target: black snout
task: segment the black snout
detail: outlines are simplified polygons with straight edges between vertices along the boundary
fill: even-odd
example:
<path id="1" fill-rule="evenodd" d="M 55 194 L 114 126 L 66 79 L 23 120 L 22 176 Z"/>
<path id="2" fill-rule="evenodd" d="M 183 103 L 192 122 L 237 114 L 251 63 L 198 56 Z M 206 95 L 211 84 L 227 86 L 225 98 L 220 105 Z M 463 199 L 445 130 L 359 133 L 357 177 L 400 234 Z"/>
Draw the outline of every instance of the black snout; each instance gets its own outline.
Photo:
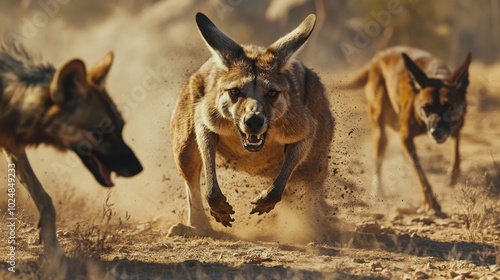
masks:
<path id="1" fill-rule="evenodd" d="M 264 118 L 258 115 L 255 115 L 255 114 L 248 117 L 249 116 L 245 116 L 244 122 L 246 127 L 251 131 L 256 133 L 260 132 L 261 129 L 264 124 Z"/>
<path id="2" fill-rule="evenodd" d="M 127 177 L 131 177 L 141 172 L 144 169 L 138 159 L 133 152 L 128 146 L 126 146 L 120 150 L 120 155 L 115 158 L 112 163 L 115 167 L 115 172 L 120 176 Z"/>
<path id="3" fill-rule="evenodd" d="M 440 138 L 444 133 L 444 129 L 438 127 L 436 128 L 431 128 L 430 131 L 431 135 L 435 138 Z"/>

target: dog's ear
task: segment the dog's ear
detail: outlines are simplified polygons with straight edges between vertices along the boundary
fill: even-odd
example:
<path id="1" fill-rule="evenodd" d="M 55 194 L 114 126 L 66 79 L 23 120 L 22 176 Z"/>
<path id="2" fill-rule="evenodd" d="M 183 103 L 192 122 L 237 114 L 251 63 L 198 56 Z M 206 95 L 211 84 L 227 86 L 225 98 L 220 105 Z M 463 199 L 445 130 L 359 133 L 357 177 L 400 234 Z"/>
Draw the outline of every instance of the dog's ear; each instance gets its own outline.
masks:
<path id="1" fill-rule="evenodd" d="M 420 68 L 406 53 L 402 53 L 402 55 L 404 62 L 405 68 L 407 69 L 409 78 L 409 82 L 413 89 L 415 93 L 419 93 L 421 89 L 426 87 L 428 84 L 429 80 L 427 76 Z"/>
<path id="2" fill-rule="evenodd" d="M 201 13 L 196 13 L 196 22 L 199 30 L 210 50 L 220 62 L 227 67 L 229 67 L 233 61 L 239 59 L 244 53 L 243 48 L 238 44 L 218 29 L 208 18 L 208 17 Z"/>
<path id="3" fill-rule="evenodd" d="M 105 86 L 105 81 L 110 69 L 114 59 L 114 55 L 112 51 L 107 54 L 102 59 L 89 69 L 88 73 L 88 77 L 89 81 L 98 86 L 103 87 Z"/>
<path id="4" fill-rule="evenodd" d="M 282 72 L 286 71 L 293 61 L 294 56 L 295 56 L 310 36 L 314 28 L 316 21 L 316 16 L 313 14 L 308 15 L 300 25 L 292 31 L 276 41 L 268 47 L 267 51 L 272 54 L 275 58 L 275 62 L 279 65 L 281 73 Z"/>
<path id="5" fill-rule="evenodd" d="M 468 69 L 471 61 L 471 53 L 469 52 L 464 60 L 461 65 L 456 68 L 453 72 L 448 79 L 455 86 L 459 92 L 461 92 L 465 93 L 467 87 L 469 83 L 469 73 Z"/>
<path id="6" fill-rule="evenodd" d="M 49 90 L 51 100 L 56 104 L 61 106 L 67 104 L 72 101 L 78 100 L 87 94 L 87 89 L 88 85 L 86 81 L 86 70 L 85 65 L 80 59 L 74 59 L 65 64 L 57 70 L 51 82 Z"/>

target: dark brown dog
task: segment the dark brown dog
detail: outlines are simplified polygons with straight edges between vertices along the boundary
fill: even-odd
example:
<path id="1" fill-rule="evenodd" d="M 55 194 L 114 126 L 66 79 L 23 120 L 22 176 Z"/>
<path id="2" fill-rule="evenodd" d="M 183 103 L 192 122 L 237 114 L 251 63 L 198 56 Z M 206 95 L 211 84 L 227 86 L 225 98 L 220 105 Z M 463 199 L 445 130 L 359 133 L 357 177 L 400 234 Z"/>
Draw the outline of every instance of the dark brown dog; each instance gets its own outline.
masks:
<path id="1" fill-rule="evenodd" d="M 348 84 L 347 88 L 365 87 L 369 113 L 373 128 L 373 139 L 376 158 L 375 191 L 380 192 L 380 172 L 387 141 L 385 130 L 385 126 L 389 125 L 399 130 L 402 144 L 416 171 L 424 198 L 424 208 L 433 210 L 438 215 L 442 215 L 441 208 L 435 197 L 418 159 L 414 143 L 414 137 L 426 133 L 436 143 L 443 143 L 450 135 L 454 142 L 453 147 L 453 158 L 451 166 L 451 185 L 455 184 L 460 173 L 459 134 L 464 122 L 464 118 L 466 110 L 466 90 L 469 82 L 468 77 L 468 69 L 471 59 L 470 52 L 461 65 L 452 72 L 439 60 L 423 50 L 400 46 L 387 49 L 377 54 L 367 66 Z"/>
<path id="2" fill-rule="evenodd" d="M 105 80 L 113 61 L 113 54 L 109 53 L 99 63 L 88 69 L 80 59 L 70 60 L 58 69 L 49 64 L 36 59 L 20 45 L 11 42 L 0 44 L 0 150 L 7 159 L 11 186 L 14 187 L 16 177 L 27 188 L 40 213 L 40 239 L 44 244 L 45 253 L 52 259 L 63 256 L 63 252 L 57 240 L 56 231 L 56 214 L 52 201 L 41 185 L 31 167 L 24 149 L 42 144 L 50 145 L 62 151 L 71 150 L 75 152 L 101 185 L 108 187 L 114 186 L 110 176 L 112 172 L 125 177 L 133 176 L 142 171 L 142 166 L 130 148 L 125 143 L 121 134 L 124 122 L 105 88 Z"/>

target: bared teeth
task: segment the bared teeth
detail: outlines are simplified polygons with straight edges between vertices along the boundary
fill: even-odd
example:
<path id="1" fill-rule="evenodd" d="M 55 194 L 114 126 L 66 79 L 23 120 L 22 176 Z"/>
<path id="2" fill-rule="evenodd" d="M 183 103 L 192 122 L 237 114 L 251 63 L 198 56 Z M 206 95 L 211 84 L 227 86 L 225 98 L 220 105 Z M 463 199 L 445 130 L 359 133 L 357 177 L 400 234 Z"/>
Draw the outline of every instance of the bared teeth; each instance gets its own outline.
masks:
<path id="1" fill-rule="evenodd" d="M 248 145 L 257 146 L 262 144 L 263 140 L 262 139 L 262 134 L 260 135 L 248 135 L 248 134 L 246 135 L 245 144 Z"/>

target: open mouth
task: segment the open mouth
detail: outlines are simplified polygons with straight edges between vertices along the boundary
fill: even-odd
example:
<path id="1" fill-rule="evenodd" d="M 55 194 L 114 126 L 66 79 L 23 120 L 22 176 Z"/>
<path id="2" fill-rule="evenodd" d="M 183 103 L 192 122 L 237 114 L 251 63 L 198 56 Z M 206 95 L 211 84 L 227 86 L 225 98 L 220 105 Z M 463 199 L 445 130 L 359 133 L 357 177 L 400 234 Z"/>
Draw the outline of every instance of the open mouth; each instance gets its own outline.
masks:
<path id="1" fill-rule="evenodd" d="M 256 152 L 261 150 L 264 145 L 267 132 L 260 134 L 247 134 L 243 132 L 240 131 L 241 140 L 243 145 L 245 149 L 252 152 Z"/>
<path id="2" fill-rule="evenodd" d="M 101 185 L 106 187 L 110 187 L 115 186 L 111 179 L 111 174 L 112 170 L 105 165 L 95 154 L 91 153 L 89 155 L 83 156 L 79 155 L 81 159 L 85 166 L 89 169 L 96 179 Z"/>
<path id="3" fill-rule="evenodd" d="M 431 139 L 437 143 L 438 144 L 444 143 L 447 139 L 447 136 L 449 136 L 445 134 L 441 135 L 443 136 L 435 137 L 431 135 L 429 135 Z"/>

